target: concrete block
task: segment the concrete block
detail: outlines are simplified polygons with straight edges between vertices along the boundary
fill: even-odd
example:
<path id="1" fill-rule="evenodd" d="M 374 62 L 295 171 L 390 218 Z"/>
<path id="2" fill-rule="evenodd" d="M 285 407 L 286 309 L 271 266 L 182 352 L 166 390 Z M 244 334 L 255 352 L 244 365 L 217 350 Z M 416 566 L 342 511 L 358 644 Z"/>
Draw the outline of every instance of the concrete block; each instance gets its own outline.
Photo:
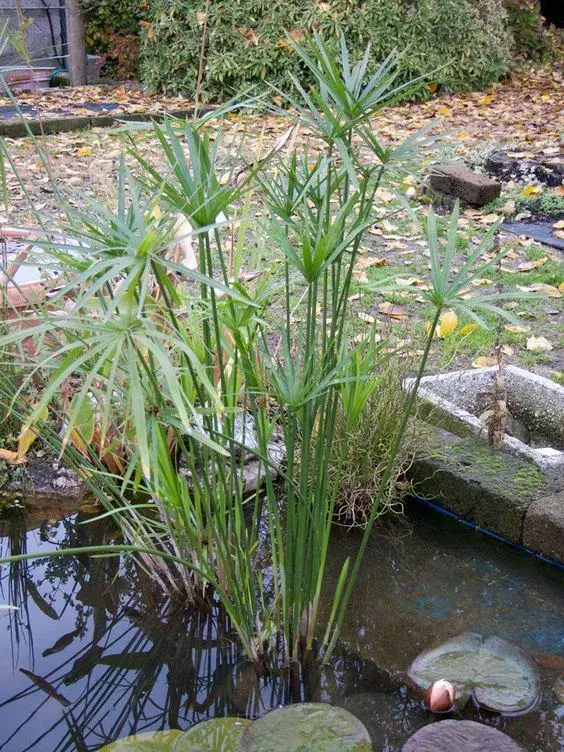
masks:
<path id="1" fill-rule="evenodd" d="M 441 193 L 459 198 L 473 205 L 480 206 L 486 204 L 500 196 L 501 190 L 501 184 L 490 178 L 466 168 L 444 166 L 446 167 L 436 167 L 430 177 L 430 183 L 432 188 Z"/>
<path id="2" fill-rule="evenodd" d="M 550 495 L 542 497 L 532 502 L 525 516 L 523 531 L 523 544 L 556 560 L 564 563 L 564 491 Z"/>

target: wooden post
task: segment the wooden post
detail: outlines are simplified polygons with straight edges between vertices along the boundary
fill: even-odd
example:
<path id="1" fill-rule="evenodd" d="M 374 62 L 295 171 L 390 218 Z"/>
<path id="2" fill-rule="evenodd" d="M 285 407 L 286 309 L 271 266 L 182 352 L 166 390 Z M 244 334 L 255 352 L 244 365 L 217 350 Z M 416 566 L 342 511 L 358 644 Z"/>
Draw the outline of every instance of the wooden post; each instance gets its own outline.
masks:
<path id="1" fill-rule="evenodd" d="M 70 75 L 71 86 L 80 86 L 87 84 L 87 64 L 84 19 L 84 15 L 79 0 L 66 0 L 67 36 L 67 63 Z"/>

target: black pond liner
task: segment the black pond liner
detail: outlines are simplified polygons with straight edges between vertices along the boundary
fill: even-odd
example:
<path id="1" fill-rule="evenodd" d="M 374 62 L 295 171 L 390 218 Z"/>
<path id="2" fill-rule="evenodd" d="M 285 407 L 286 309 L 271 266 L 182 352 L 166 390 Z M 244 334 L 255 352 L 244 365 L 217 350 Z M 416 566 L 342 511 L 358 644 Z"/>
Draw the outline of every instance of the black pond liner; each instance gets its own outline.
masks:
<path id="1" fill-rule="evenodd" d="M 414 501 L 456 521 L 468 528 L 484 534 L 517 550 L 554 567 L 564 572 L 564 564 L 543 554 L 539 553 L 528 547 L 510 540 L 494 532 L 471 521 L 465 519 L 459 515 L 426 498 L 417 495 L 413 495 L 409 497 Z"/>
<path id="2" fill-rule="evenodd" d="M 524 235 L 542 244 L 551 246 L 560 250 L 564 250 L 564 240 L 554 236 L 552 232 L 553 224 L 559 219 L 556 217 L 548 221 L 503 223 L 501 229 L 516 235 Z"/>

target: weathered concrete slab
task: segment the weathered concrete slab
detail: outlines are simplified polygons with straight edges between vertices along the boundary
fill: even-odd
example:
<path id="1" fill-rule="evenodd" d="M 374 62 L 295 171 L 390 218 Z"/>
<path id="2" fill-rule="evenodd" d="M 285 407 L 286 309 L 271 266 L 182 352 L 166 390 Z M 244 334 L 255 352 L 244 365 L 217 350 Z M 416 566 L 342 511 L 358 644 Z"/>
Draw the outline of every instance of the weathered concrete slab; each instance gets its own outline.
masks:
<path id="1" fill-rule="evenodd" d="M 511 419 L 503 439 L 503 448 L 507 451 L 534 462 L 540 467 L 564 467 L 564 387 L 519 367 L 505 366 L 503 372 L 507 393 L 507 406 Z M 498 372 L 497 367 L 478 369 L 471 369 L 423 377 L 418 394 L 419 415 L 429 422 L 461 437 L 475 435 L 483 440 L 487 439 L 487 426 L 480 418 L 492 393 L 494 379 Z M 407 379 L 406 386 L 410 387 L 414 381 Z"/>
<path id="2" fill-rule="evenodd" d="M 539 551 L 556 560 L 564 563 L 564 490 L 549 496 L 544 496 L 532 502 L 525 515 L 523 533 L 523 543 L 534 550 Z"/>
<path id="3" fill-rule="evenodd" d="M 536 500 L 550 495 L 564 488 L 564 473 L 553 469 L 541 469 L 529 460 L 500 451 L 494 451 L 478 439 L 471 437 L 460 439 L 444 431 L 436 430 L 436 448 L 432 449 L 429 455 L 414 462 L 409 474 L 418 494 L 437 503 L 465 519 L 490 530 L 516 543 L 523 543 L 523 529 L 525 517 L 532 503 Z"/>
<path id="4" fill-rule="evenodd" d="M 501 190 L 501 184 L 486 176 L 463 167 L 449 166 L 436 166 L 430 177 L 431 188 L 441 193 L 459 198 L 476 206 L 482 206 L 500 196 Z"/>

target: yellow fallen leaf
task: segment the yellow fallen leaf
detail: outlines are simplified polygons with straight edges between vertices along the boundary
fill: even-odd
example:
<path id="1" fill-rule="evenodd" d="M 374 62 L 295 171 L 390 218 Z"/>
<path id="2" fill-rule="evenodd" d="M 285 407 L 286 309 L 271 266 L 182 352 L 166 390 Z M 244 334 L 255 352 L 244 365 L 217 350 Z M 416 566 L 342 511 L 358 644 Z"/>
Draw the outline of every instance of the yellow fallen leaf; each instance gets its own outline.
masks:
<path id="1" fill-rule="evenodd" d="M 553 345 L 543 336 L 535 337 L 537 336 L 532 336 L 527 339 L 527 345 L 526 343 L 527 350 L 534 351 L 550 351 L 553 349 Z"/>
<path id="2" fill-rule="evenodd" d="M 459 336 L 465 336 L 469 334 L 475 330 L 477 325 L 475 324 L 477 323 L 471 323 L 461 328 L 459 332 L 458 331 Z"/>
<path id="3" fill-rule="evenodd" d="M 456 313 L 451 310 L 447 310 L 441 317 L 436 332 L 437 336 L 442 338 L 451 333 L 455 330 L 458 324 L 458 318 Z"/>
<path id="4" fill-rule="evenodd" d="M 497 365 L 497 358 L 490 356 L 479 356 L 471 364 L 473 368 L 482 368 L 491 367 Z"/>
<path id="5" fill-rule="evenodd" d="M 492 284 L 493 284 L 493 280 L 492 280 L 485 278 L 477 278 L 479 279 L 472 280 L 471 284 L 474 286 L 486 286 Z"/>
<path id="6" fill-rule="evenodd" d="M 375 266 L 380 267 L 387 265 L 387 259 L 383 257 L 369 256 L 363 256 L 356 261 L 354 269 L 357 270 L 364 270 Z"/>
<path id="7" fill-rule="evenodd" d="M 505 329 L 511 333 L 519 334 L 523 333 L 527 333 L 531 330 L 530 329 L 529 327 L 524 327 L 517 325 L 507 324 L 506 326 L 505 324 Z"/>
<path id="8" fill-rule="evenodd" d="M 451 117 L 452 115 L 452 110 L 448 107 L 444 105 L 437 109 L 437 114 L 440 115 L 447 117 Z"/>
<path id="9" fill-rule="evenodd" d="M 540 194 L 542 191 L 542 189 L 540 185 L 530 185 L 523 189 L 521 193 L 521 195 L 527 196 Z"/>
<path id="10" fill-rule="evenodd" d="M 458 141 L 459 140 L 466 140 L 470 138 L 472 136 L 466 131 L 462 131 L 457 134 Z"/>
<path id="11" fill-rule="evenodd" d="M 564 294 L 564 282 L 563 282 L 559 284 L 558 289 L 560 293 Z"/>
<path id="12" fill-rule="evenodd" d="M 77 156 L 82 157 L 86 157 L 91 155 L 92 153 L 92 148 L 90 147 L 85 146 L 80 148 L 79 148 L 76 153 Z"/>
<path id="13" fill-rule="evenodd" d="M 482 98 L 478 101 L 478 105 L 481 106 L 486 106 L 490 105 L 493 101 L 493 95 L 491 94 L 487 94 Z"/>
<path id="14" fill-rule="evenodd" d="M 23 464 L 25 461 L 25 459 L 20 459 L 17 452 L 12 451 L 5 449 L 0 449 L 0 459 L 4 460 L 9 464 Z"/>
<path id="15" fill-rule="evenodd" d="M 19 462 L 24 462 L 26 458 L 27 453 L 37 437 L 37 434 L 32 425 L 24 424 L 21 429 L 18 439 L 17 457 Z M 44 421 L 48 418 L 48 409 L 46 406 L 41 412 L 38 419 Z"/>

